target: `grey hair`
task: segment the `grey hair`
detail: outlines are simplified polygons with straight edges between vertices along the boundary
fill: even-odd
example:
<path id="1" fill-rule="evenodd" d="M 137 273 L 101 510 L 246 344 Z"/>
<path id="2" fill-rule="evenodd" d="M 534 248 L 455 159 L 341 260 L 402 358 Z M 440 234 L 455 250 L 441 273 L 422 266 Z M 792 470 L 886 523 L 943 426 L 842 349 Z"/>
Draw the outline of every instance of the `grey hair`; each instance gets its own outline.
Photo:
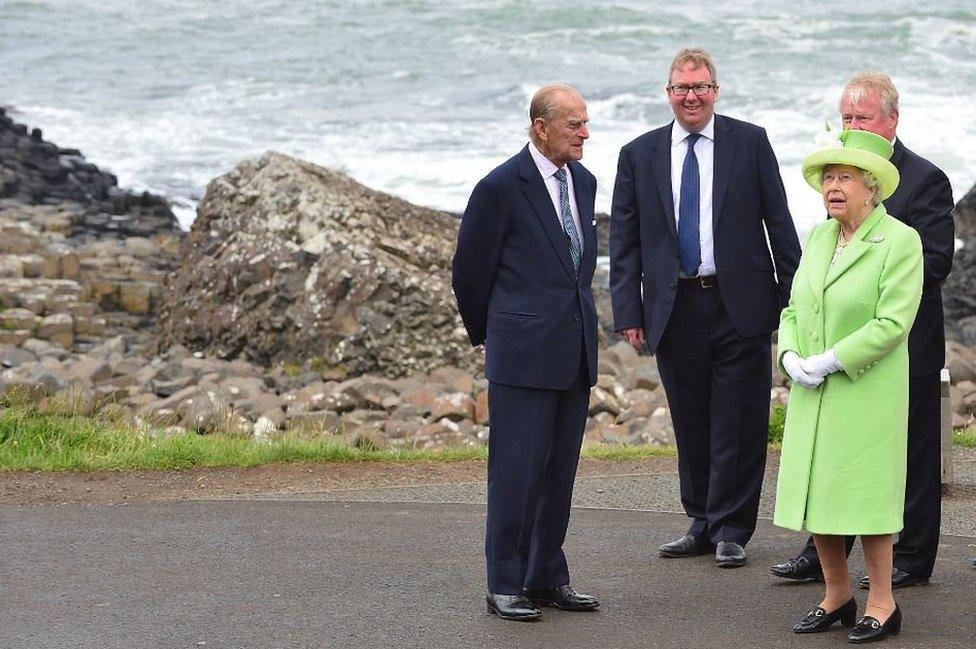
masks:
<path id="1" fill-rule="evenodd" d="M 866 188 L 872 192 L 871 200 L 874 207 L 877 207 L 882 201 L 880 184 L 874 174 L 864 169 L 860 169 L 861 179 Z"/>
<path id="2" fill-rule="evenodd" d="M 860 172 L 860 179 L 867 189 L 872 192 L 871 201 L 873 206 L 876 207 L 882 203 L 880 184 L 874 174 L 866 170 L 858 168 Z M 824 172 L 829 165 L 825 165 L 820 174 L 821 178 L 821 185 L 823 182 Z"/>
<path id="3" fill-rule="evenodd" d="M 866 71 L 855 75 L 846 85 L 842 93 L 841 102 L 846 97 L 852 104 L 857 105 L 868 95 L 872 93 L 877 93 L 880 101 L 880 108 L 885 115 L 891 115 L 899 111 L 899 94 L 890 77 L 883 73 Z"/>
<path id="4" fill-rule="evenodd" d="M 550 84 L 541 87 L 536 91 L 531 100 L 529 110 L 530 122 L 527 129 L 529 138 L 535 143 L 537 143 L 534 127 L 535 119 L 541 119 L 545 122 L 549 122 L 555 117 L 557 109 L 557 97 L 564 93 L 570 94 L 582 99 L 581 93 L 575 87 L 565 84 Z"/>

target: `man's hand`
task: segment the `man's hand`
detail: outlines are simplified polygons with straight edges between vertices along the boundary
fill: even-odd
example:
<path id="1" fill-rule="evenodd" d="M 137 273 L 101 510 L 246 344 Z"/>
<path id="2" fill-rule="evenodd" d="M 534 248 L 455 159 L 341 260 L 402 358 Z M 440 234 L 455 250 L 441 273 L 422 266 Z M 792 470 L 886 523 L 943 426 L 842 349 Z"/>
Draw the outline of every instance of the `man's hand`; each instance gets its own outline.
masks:
<path id="1" fill-rule="evenodd" d="M 824 381 L 823 376 L 819 376 L 809 373 L 804 366 L 805 361 L 792 351 L 788 351 L 783 354 L 782 363 L 792 381 L 799 386 L 811 389 L 820 385 Z"/>
<path id="2" fill-rule="evenodd" d="M 635 327 L 633 328 L 623 329 L 618 332 L 620 336 L 626 339 L 636 350 L 640 351 L 645 348 L 645 337 L 643 329 L 639 327 Z"/>

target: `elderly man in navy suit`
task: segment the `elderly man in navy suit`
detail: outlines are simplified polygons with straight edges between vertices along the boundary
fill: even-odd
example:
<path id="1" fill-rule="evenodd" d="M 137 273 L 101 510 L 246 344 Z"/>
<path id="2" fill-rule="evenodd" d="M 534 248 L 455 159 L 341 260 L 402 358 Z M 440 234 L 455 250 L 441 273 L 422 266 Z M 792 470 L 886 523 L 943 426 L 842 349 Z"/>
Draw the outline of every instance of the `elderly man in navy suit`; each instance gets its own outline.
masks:
<path id="1" fill-rule="evenodd" d="M 613 198 L 610 235 L 610 281 L 615 329 L 636 346 L 655 354 L 672 417 L 678 451 L 681 501 L 692 522 L 686 536 L 659 547 L 664 557 L 687 557 L 713 552 L 720 568 L 745 565 L 745 546 L 754 532 L 765 463 L 771 378 L 771 334 L 788 299 L 800 249 L 777 163 L 763 128 L 713 113 L 719 93 L 715 67 L 707 51 L 691 49 L 679 52 L 671 65 L 666 92 L 676 120 L 633 140 L 621 149 Z"/>
<path id="2" fill-rule="evenodd" d="M 943 171 L 905 146 L 896 135 L 899 113 L 899 95 L 890 77 L 882 73 L 864 72 L 853 77 L 843 89 L 839 106 L 843 125 L 847 128 L 872 132 L 892 141 L 894 150 L 891 161 L 899 171 L 900 181 L 896 192 L 883 203 L 888 213 L 916 230 L 922 241 L 924 256 L 924 281 L 920 308 L 909 335 L 909 407 L 907 477 L 903 528 L 894 546 L 892 589 L 927 584 L 933 572 L 940 536 L 941 492 L 941 408 L 940 371 L 945 361 L 944 319 L 941 288 L 952 267 L 954 248 L 953 198 L 950 182 Z M 824 575 L 811 537 L 798 556 L 770 568 L 773 575 L 794 580 L 822 580 Z M 849 555 L 855 537 L 846 537 L 846 547 Z M 860 580 L 861 588 L 869 587 L 868 576 Z"/>
<path id="3" fill-rule="evenodd" d="M 586 105 L 578 91 L 566 85 L 549 85 L 538 90 L 531 101 L 529 144 L 477 183 L 461 220 L 453 266 L 453 286 L 459 310 L 472 345 L 484 347 L 489 405 L 488 503 L 485 547 L 487 563 L 487 610 L 506 620 L 538 620 L 542 604 L 575 611 L 596 609 L 597 600 L 572 589 L 563 545 L 570 515 L 571 497 L 588 408 L 589 392 L 597 377 L 597 317 L 590 287 L 596 260 L 594 216 L 595 177 L 579 163 L 588 134 Z"/>

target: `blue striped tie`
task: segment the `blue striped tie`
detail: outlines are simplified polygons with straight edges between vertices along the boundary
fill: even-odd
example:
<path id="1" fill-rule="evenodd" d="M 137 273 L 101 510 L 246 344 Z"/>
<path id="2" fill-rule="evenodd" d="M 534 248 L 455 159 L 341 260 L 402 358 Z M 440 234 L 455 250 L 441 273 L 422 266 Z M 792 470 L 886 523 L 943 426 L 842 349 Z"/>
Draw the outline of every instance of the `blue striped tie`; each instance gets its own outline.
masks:
<path id="1" fill-rule="evenodd" d="M 560 217 L 562 223 L 563 229 L 569 240 L 570 246 L 570 252 L 574 268 L 578 274 L 581 261 L 581 250 L 579 238 L 569 201 L 567 177 L 565 168 L 560 168 L 554 174 L 558 184 L 559 193 Z"/>
<path id="2" fill-rule="evenodd" d="M 701 135 L 693 132 L 686 137 L 687 150 L 682 169 L 679 203 L 678 238 L 681 271 L 685 276 L 692 277 L 697 275 L 701 261 L 700 238 L 700 178 L 698 161 L 694 149 L 695 144 Z"/>

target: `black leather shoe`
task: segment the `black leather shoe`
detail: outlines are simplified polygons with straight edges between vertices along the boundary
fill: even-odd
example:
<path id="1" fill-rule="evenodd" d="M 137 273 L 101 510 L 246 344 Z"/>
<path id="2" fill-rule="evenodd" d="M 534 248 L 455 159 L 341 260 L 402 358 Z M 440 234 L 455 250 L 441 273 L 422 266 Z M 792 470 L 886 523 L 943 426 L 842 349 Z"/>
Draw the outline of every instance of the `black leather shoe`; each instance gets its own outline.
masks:
<path id="1" fill-rule="evenodd" d="M 744 548 L 738 544 L 730 541 L 720 541 L 717 545 L 715 556 L 716 563 L 719 567 L 728 568 L 745 566 L 747 560 Z"/>
<path id="2" fill-rule="evenodd" d="M 510 595 L 486 593 L 487 610 L 489 614 L 494 614 L 503 619 L 521 621 L 532 621 L 541 618 L 541 611 L 533 605 L 531 601 L 522 595 Z"/>
<path id="3" fill-rule="evenodd" d="M 819 562 L 812 562 L 805 557 L 801 556 L 782 563 L 776 564 L 770 568 L 770 572 L 775 576 L 787 579 L 799 581 L 823 581 L 823 577 L 822 568 Z"/>
<path id="4" fill-rule="evenodd" d="M 864 643 L 878 641 L 890 635 L 898 635 L 901 628 L 902 616 L 899 608 L 897 604 L 895 609 L 889 617 L 883 624 L 873 617 L 869 616 L 865 616 L 860 619 L 854 629 L 848 636 L 848 642 L 855 643 Z"/>
<path id="5" fill-rule="evenodd" d="M 713 549 L 709 542 L 700 542 L 696 537 L 691 534 L 687 534 L 675 541 L 661 545 L 659 548 L 659 553 L 661 557 L 677 558 L 697 556 L 710 553 Z"/>
<path id="6" fill-rule="evenodd" d="M 819 606 L 809 612 L 793 626 L 793 632 L 798 634 L 817 633 L 825 631 L 833 624 L 839 620 L 844 627 L 854 626 L 857 610 L 856 600 L 852 597 L 849 601 L 832 612 L 828 613 Z"/>
<path id="7" fill-rule="evenodd" d="M 536 606 L 550 606 L 569 611 L 588 611 L 596 609 L 599 605 L 599 601 L 594 597 L 577 592 L 567 584 L 552 589 L 536 590 L 527 590 L 525 594 Z"/>
<path id="8" fill-rule="evenodd" d="M 892 568 L 892 589 L 897 589 L 917 585 L 924 585 L 929 583 L 929 578 L 910 574 L 897 568 Z M 868 575 L 864 575 L 858 582 L 860 588 L 865 589 L 870 589 L 870 581 Z"/>

